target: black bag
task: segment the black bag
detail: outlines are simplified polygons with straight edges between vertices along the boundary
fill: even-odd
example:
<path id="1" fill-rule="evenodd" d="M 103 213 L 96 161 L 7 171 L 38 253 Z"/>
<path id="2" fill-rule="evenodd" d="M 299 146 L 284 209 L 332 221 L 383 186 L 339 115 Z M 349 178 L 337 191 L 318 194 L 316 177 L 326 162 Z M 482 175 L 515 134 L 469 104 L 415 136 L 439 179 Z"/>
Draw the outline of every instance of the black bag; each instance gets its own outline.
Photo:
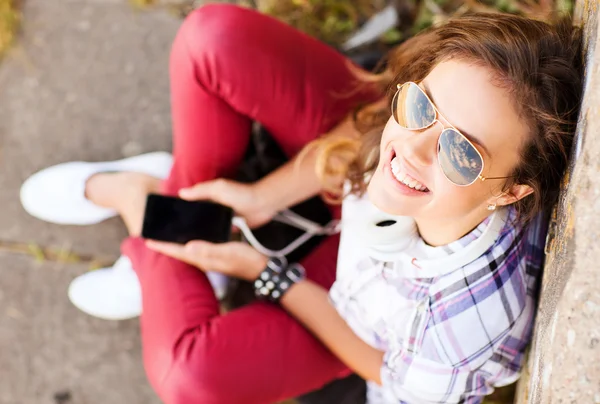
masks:
<path id="1" fill-rule="evenodd" d="M 241 182 L 255 182 L 287 162 L 287 157 L 269 133 L 260 124 L 255 124 L 249 146 L 236 179 Z M 288 246 L 300 237 L 306 234 L 305 230 L 274 220 L 258 228 L 252 229 L 252 235 L 265 247 L 271 250 L 281 250 Z M 298 215 L 324 227 L 332 224 L 332 216 L 328 207 L 320 196 L 316 196 L 287 209 Z M 317 246 L 327 234 L 313 236 L 285 256 L 290 263 L 299 261 Z"/>

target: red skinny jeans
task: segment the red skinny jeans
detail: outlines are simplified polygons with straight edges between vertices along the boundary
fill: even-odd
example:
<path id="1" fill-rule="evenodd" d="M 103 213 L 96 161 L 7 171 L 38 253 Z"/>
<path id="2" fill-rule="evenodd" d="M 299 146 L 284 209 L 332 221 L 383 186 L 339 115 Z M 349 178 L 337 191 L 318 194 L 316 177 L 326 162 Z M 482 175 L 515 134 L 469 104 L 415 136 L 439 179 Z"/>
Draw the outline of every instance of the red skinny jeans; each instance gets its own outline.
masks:
<path id="1" fill-rule="evenodd" d="M 359 103 L 375 100 L 375 92 L 367 89 L 342 97 L 352 91 L 356 81 L 348 67 L 347 59 L 327 46 L 273 19 L 249 10 L 229 5 L 209 5 L 196 10 L 185 20 L 173 44 L 170 63 L 174 166 L 163 186 L 163 193 L 174 195 L 181 188 L 214 178 L 234 176 L 249 142 L 252 121 L 259 121 L 265 126 L 288 155 L 293 156 L 308 142 L 329 130 Z M 121 249 L 132 261 L 143 291 L 143 313 L 141 319 L 144 364 L 149 381 L 165 404 L 235 404 L 272 403 L 316 389 L 336 378 L 350 374 L 348 369 L 302 326 L 279 307 L 269 303 L 257 302 L 223 315 L 205 274 L 192 266 L 146 249 L 141 238 L 127 238 Z M 335 277 L 338 237 L 329 237 L 302 262 L 309 278 L 326 288 L 330 287 Z"/>

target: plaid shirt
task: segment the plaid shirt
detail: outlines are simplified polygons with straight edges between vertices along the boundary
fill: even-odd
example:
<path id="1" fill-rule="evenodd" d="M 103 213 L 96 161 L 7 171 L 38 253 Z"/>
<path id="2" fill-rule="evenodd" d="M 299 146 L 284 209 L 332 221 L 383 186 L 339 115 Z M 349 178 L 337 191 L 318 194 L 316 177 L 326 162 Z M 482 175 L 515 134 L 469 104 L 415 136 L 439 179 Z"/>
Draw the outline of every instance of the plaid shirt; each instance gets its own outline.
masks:
<path id="1" fill-rule="evenodd" d="M 501 224 L 487 251 L 475 259 L 457 268 L 439 268 L 438 272 L 429 270 L 423 277 L 418 267 L 388 259 L 375 259 L 364 247 L 368 233 L 343 225 L 348 213 L 345 201 L 337 279 L 330 292 L 330 299 L 337 310 L 359 337 L 372 346 L 385 352 L 381 374 L 382 386 L 369 382 L 368 404 L 388 403 L 403 404 L 461 403 L 476 404 L 497 387 L 509 384 L 518 379 L 525 349 L 531 337 L 536 305 L 536 289 L 543 262 L 546 225 L 540 216 L 524 229 L 512 224 L 516 215 L 513 209 L 507 209 L 507 220 Z M 490 216 L 470 233 L 458 240 L 443 247 L 428 247 L 412 229 L 403 237 L 408 241 L 401 248 L 412 256 L 440 260 L 468 250 L 490 225 Z M 358 215 L 351 215 L 353 221 Z"/>

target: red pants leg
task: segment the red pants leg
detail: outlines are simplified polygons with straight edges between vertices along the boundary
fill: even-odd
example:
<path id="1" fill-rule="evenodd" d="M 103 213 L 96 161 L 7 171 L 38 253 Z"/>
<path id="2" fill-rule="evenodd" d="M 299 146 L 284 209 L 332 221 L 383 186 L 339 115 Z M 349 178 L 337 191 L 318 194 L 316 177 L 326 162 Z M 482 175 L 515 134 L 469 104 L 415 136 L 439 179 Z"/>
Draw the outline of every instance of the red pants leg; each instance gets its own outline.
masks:
<path id="1" fill-rule="evenodd" d="M 325 132 L 346 115 L 357 103 L 374 100 L 377 94 L 366 89 L 346 98 L 356 84 L 345 58 L 330 48 L 270 18 L 245 9 L 226 5 L 209 5 L 195 11 L 184 22 L 173 45 L 171 60 L 171 80 L 174 150 L 174 168 L 162 187 L 165 193 L 174 194 L 181 188 L 206 180 L 233 175 L 248 145 L 251 121 L 259 121 L 269 130 L 288 155 L 293 155 L 308 142 Z M 146 249 L 140 238 L 128 238 L 123 245 L 123 253 L 131 258 L 143 290 L 142 339 L 146 372 L 152 385 L 166 404 L 271 403 L 318 388 L 348 370 L 297 322 L 277 306 L 265 303 L 255 303 L 225 315 L 220 315 L 217 301 L 205 275 L 194 267 Z M 302 262 L 310 278 L 329 289 L 334 279 L 339 237 L 329 237 Z"/>

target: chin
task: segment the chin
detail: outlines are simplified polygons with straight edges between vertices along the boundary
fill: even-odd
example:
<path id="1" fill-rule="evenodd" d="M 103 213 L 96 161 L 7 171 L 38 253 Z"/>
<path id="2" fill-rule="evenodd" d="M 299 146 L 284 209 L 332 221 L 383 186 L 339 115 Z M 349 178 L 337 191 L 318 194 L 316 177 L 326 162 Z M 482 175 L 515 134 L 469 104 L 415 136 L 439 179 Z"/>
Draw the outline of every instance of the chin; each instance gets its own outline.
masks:
<path id="1" fill-rule="evenodd" d="M 413 201 L 400 195 L 395 195 L 381 185 L 377 175 L 374 175 L 369 184 L 367 190 L 367 194 L 370 202 L 383 212 L 393 215 L 400 216 L 409 216 L 413 217 L 418 215 L 418 208 L 413 206 Z"/>

